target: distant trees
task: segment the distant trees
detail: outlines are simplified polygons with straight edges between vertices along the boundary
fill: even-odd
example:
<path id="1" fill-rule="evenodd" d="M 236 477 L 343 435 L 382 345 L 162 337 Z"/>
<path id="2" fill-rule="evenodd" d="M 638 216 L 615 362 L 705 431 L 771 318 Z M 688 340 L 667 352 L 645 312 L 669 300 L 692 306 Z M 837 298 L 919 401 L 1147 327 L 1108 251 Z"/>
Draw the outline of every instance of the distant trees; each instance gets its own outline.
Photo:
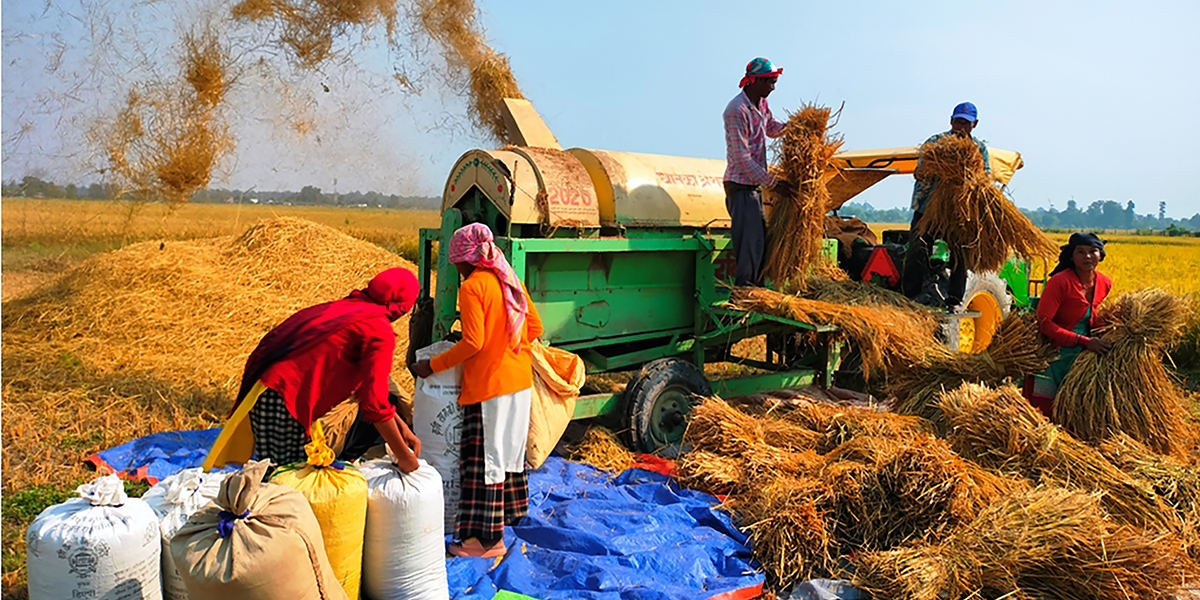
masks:
<path id="1" fill-rule="evenodd" d="M 1095 200 L 1084 210 L 1079 209 L 1076 200 L 1068 200 L 1066 210 L 1059 211 L 1053 208 L 1020 209 L 1037 226 L 1044 229 L 1105 230 L 1166 230 L 1172 226 L 1180 230 L 1200 231 L 1200 213 L 1188 219 L 1165 218 L 1165 203 L 1160 203 L 1158 215 L 1136 215 L 1134 202 L 1128 201 L 1124 206 L 1112 200 Z M 838 211 L 841 216 L 853 216 L 872 223 L 908 223 L 913 212 L 905 209 L 876 209 L 868 204 L 847 203 Z"/>

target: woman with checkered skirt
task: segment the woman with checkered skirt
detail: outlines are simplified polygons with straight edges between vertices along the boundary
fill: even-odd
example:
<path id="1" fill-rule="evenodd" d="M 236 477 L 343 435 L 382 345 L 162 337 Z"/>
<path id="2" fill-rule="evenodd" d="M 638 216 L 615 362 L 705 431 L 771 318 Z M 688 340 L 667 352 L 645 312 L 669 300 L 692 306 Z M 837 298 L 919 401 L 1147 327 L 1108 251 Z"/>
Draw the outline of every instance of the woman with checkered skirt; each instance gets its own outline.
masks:
<path id="1" fill-rule="evenodd" d="M 491 230 L 484 224 L 470 224 L 456 231 L 449 243 L 448 256 L 463 278 L 458 294 L 463 339 L 441 355 L 413 364 L 411 370 L 416 377 L 427 377 L 462 364 L 463 381 L 458 402 L 464 409 L 460 452 L 461 496 L 451 553 L 457 556 L 484 557 L 502 556 L 507 551 L 503 541 L 504 525 L 511 525 L 529 513 L 525 453 L 532 397 L 532 353 L 530 343 L 544 331 L 539 316 L 521 281 L 494 242 Z"/>
<path id="2" fill-rule="evenodd" d="M 410 310 L 420 289 L 414 274 L 405 268 L 393 268 L 374 276 L 365 289 L 353 291 L 348 297 L 301 310 L 270 331 L 249 356 L 231 416 L 205 462 L 206 470 L 231 462 L 243 463 L 254 455 L 281 465 L 305 461 L 310 425 L 352 395 L 358 400 L 358 416 L 350 429 L 340 459 L 354 460 L 370 447 L 386 441 L 401 469 L 408 473 L 417 469 L 420 442 L 397 413 L 396 401 L 389 395 L 389 380 L 397 337 L 391 323 Z"/>

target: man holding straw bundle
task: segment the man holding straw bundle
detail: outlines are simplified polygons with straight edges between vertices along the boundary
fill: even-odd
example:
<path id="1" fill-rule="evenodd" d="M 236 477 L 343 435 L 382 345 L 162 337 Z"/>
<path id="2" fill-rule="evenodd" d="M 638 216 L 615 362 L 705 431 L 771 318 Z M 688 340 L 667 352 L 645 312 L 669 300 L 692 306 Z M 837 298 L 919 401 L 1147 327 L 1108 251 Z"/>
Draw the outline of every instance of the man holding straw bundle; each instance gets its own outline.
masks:
<path id="1" fill-rule="evenodd" d="M 928 232 L 915 238 L 910 238 L 903 269 L 902 281 L 904 294 L 910 298 L 915 298 L 920 294 L 929 269 L 929 259 L 935 239 L 932 233 Z M 955 107 L 950 118 L 951 130 L 933 135 L 924 143 L 929 144 L 949 135 L 968 137 L 978 146 L 982 158 L 985 171 L 990 174 L 989 153 L 985 142 L 971 135 L 974 128 L 978 125 L 977 110 L 972 102 L 962 102 Z M 915 232 L 938 183 L 937 177 L 923 175 L 921 160 L 913 172 L 915 180 L 911 206 L 914 213 L 909 230 Z M 952 310 L 962 302 L 966 287 L 967 269 L 961 257 L 951 255 L 951 273 L 945 305 Z"/>
<path id="2" fill-rule="evenodd" d="M 774 89 L 782 68 L 776 68 L 767 58 L 759 57 L 750 62 L 739 85 L 743 89 L 727 106 L 723 114 L 727 154 L 727 166 L 724 176 L 727 209 L 731 218 L 732 249 L 735 255 L 735 283 L 738 287 L 759 285 L 766 241 L 766 222 L 759 186 L 770 186 L 778 195 L 786 195 L 791 186 L 788 182 L 775 178 L 767 170 L 765 138 L 781 136 L 785 125 L 773 117 L 766 98 Z"/>

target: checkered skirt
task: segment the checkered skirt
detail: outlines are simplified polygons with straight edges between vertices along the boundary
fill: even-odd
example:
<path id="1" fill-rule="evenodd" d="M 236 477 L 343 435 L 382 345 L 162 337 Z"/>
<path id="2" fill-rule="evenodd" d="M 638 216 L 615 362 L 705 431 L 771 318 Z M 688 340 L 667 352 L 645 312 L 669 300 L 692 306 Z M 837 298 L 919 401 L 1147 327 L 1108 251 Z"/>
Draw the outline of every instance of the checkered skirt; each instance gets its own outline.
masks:
<path id="1" fill-rule="evenodd" d="M 259 397 L 249 413 L 249 417 L 254 440 L 255 455 L 258 460 L 269 459 L 279 466 L 307 461 L 304 445 L 308 443 L 307 429 L 291 415 L 282 396 L 276 391 L 268 388 Z"/>
<path id="2" fill-rule="evenodd" d="M 507 473 L 504 483 L 492 485 L 485 484 L 484 431 L 481 404 L 464 405 L 460 453 L 461 497 L 456 520 L 455 539 L 461 541 L 477 537 L 484 545 L 489 545 L 502 538 L 504 526 L 511 525 L 528 514 L 528 481 L 526 472 Z"/>

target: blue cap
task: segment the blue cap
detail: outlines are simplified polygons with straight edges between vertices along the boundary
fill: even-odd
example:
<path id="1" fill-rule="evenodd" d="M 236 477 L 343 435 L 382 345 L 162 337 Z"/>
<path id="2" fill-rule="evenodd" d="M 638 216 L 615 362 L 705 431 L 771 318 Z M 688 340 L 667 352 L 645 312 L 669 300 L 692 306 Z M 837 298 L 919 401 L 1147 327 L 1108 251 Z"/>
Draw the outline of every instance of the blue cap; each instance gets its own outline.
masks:
<path id="1" fill-rule="evenodd" d="M 955 107 L 951 117 L 951 119 L 962 118 L 973 123 L 977 121 L 977 110 L 974 104 L 970 102 L 964 102 L 959 104 Z"/>

